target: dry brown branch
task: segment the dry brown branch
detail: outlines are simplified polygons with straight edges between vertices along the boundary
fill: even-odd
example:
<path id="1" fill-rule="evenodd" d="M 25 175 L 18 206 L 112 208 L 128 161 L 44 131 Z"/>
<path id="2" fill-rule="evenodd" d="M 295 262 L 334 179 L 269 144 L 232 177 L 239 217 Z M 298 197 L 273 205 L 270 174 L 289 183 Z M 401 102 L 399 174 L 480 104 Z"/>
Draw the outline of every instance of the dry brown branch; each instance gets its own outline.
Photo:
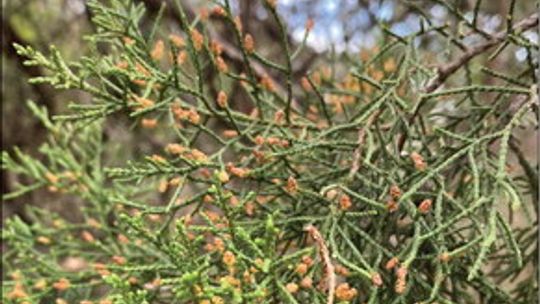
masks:
<path id="1" fill-rule="evenodd" d="M 327 304 L 334 304 L 334 296 L 335 292 L 336 282 L 335 268 L 331 261 L 330 256 L 329 250 L 322 236 L 319 231 L 315 226 L 311 225 L 307 225 L 304 229 L 314 240 L 317 244 L 319 251 L 320 257 L 324 264 L 325 268 L 325 276 L 327 280 L 328 293 Z"/>
<path id="2" fill-rule="evenodd" d="M 441 86 L 447 78 L 457 71 L 460 67 L 464 65 L 476 56 L 483 53 L 490 48 L 505 40 L 508 33 L 505 29 L 495 34 L 489 40 L 470 48 L 457 59 L 447 64 L 440 65 L 437 69 L 437 73 L 436 77 L 432 79 L 424 89 L 424 93 L 431 93 Z M 519 32 L 527 30 L 537 25 L 538 25 L 538 14 L 534 14 L 514 25 L 513 32 Z"/>
<path id="3" fill-rule="evenodd" d="M 508 34 L 508 30 L 503 30 L 491 36 L 490 39 L 466 50 L 462 55 L 451 62 L 447 64 L 442 64 L 437 67 L 437 75 L 431 80 L 429 82 L 422 92 L 429 93 L 433 92 L 437 89 L 453 74 L 472 59 L 478 55 L 483 53 L 492 47 L 506 40 Z M 511 32 L 522 32 L 538 25 L 538 14 L 535 13 L 517 23 L 513 28 Z M 419 114 L 420 110 L 425 102 L 423 99 L 416 108 L 414 112 L 408 120 L 408 124 L 411 125 Z M 398 140 L 398 150 L 402 151 L 405 142 L 407 138 L 407 133 L 402 132 Z"/>
<path id="4" fill-rule="evenodd" d="M 358 134 L 357 145 L 358 145 L 354 152 L 353 156 L 353 160 L 351 168 L 349 175 L 349 179 L 353 178 L 360 168 L 361 162 L 361 156 L 362 148 L 364 144 L 366 132 L 374 122 L 382 113 L 384 109 L 380 109 L 372 114 L 368 119 L 365 126 L 359 129 Z"/>

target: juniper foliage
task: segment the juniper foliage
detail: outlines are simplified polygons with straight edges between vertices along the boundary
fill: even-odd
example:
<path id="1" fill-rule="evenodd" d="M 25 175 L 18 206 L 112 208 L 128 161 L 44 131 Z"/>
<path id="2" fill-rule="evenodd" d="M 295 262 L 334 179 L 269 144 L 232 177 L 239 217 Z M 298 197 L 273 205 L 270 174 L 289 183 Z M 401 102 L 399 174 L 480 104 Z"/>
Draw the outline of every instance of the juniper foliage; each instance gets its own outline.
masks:
<path id="1" fill-rule="evenodd" d="M 533 303 L 537 293 L 537 266 L 538 167 L 526 159 L 514 130 L 539 123 L 532 113 L 539 110 L 536 83 L 538 45 L 522 34 L 538 25 L 538 14 L 514 21 L 512 0 L 505 30 L 489 34 L 476 23 L 481 1 L 476 2 L 472 21 L 453 5 L 441 0 L 432 1 L 447 8 L 462 30 L 457 34 L 451 24 L 435 24 L 413 1 L 403 4 L 422 15 L 420 30 L 402 38 L 384 26 L 378 48 L 363 52 L 360 57 L 343 54 L 339 61 L 321 59 L 321 67 L 300 78 L 293 74 L 294 59 L 304 50 L 306 39 L 297 48 L 289 43 L 285 22 L 278 14 L 274 0 L 262 2 L 279 29 L 282 58 L 268 59 L 258 47 L 256 37 L 245 33 L 228 0 L 213 4 L 209 13 L 190 18 L 178 0 L 173 7 L 163 5 L 150 32 L 143 32 L 140 25 L 146 13 L 143 5 L 129 1 L 90 2 L 96 32 L 86 38 L 92 52 L 76 61 L 68 63 L 54 46 L 47 55 L 26 46 L 15 45 L 19 55 L 27 58 L 26 64 L 45 67 L 50 73 L 30 82 L 50 84 L 59 90 L 80 90 L 91 96 L 91 102 L 71 102 L 69 113 L 51 117 L 38 103 L 27 104 L 48 131 L 48 139 L 39 150 L 43 157 L 35 157 L 17 148 L 2 153 L 2 167 L 30 181 L 3 197 L 6 201 L 41 188 L 81 202 L 79 220 L 67 220 L 52 211 L 28 206 L 29 223 L 15 216 L 6 220 L 2 233 L 5 241 L 3 295 L 3 303 L 371 303 Z M 152 151 L 127 150 L 103 135 L 105 128 L 127 117 L 132 123 L 132 133 L 144 128 L 156 137 Z M 526 50 L 529 60 L 514 69 L 491 69 L 487 63 L 502 56 L 512 56 L 518 46 Z M 432 65 L 436 57 L 418 45 L 432 39 L 445 44 L 448 62 Z M 225 44 L 215 42 L 214 18 L 229 27 L 234 34 Z M 169 32 L 161 26 L 164 15 L 173 12 L 176 27 Z M 65 270 L 68 258 L 83 265 L 75 271 Z M 518 216 L 526 217 L 526 226 L 517 227 L 513 221 Z M 516 157 L 518 163 L 509 170 L 509 156 Z M 474 36 L 472 46 L 463 41 Z M 247 102 L 251 112 L 240 104 Z"/>

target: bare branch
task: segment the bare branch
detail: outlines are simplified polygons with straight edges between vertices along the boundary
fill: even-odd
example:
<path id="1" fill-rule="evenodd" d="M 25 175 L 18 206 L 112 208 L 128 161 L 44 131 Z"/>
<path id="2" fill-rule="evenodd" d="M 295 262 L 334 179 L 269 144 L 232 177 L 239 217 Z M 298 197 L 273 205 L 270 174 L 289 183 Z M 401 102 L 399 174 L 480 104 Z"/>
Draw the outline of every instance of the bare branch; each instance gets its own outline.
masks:
<path id="1" fill-rule="evenodd" d="M 478 55 L 483 53 L 492 47 L 500 43 L 506 39 L 508 35 L 508 30 L 503 30 L 493 35 L 492 35 L 490 39 L 467 50 L 464 54 L 448 64 L 443 64 L 437 67 L 437 73 L 436 77 L 432 79 L 424 89 L 424 93 L 431 93 L 437 89 L 454 73 L 461 67 L 468 63 L 472 59 Z M 512 32 L 521 32 L 532 28 L 538 25 L 538 14 L 535 13 L 517 23 L 513 28 Z M 408 120 L 408 124 L 411 125 L 419 114 L 420 110 L 425 102 L 425 100 L 422 100 L 417 107 L 412 115 Z M 405 142 L 407 138 L 407 134 L 403 131 L 398 140 L 398 150 L 402 151 Z"/>
<path id="2" fill-rule="evenodd" d="M 336 283 L 335 267 L 332 263 L 330 256 L 329 250 L 322 236 L 319 231 L 316 227 L 312 225 L 307 225 L 304 229 L 314 240 L 317 244 L 319 248 L 319 254 L 324 264 L 325 268 L 325 275 L 327 280 L 328 294 L 327 304 L 334 304 L 334 298 Z"/>
<path id="3" fill-rule="evenodd" d="M 368 119 L 366 125 L 359 129 L 357 143 L 358 145 L 354 152 L 353 156 L 353 160 L 350 173 L 349 174 L 349 179 L 352 179 L 359 169 L 360 169 L 361 155 L 362 148 L 364 144 L 366 132 L 375 121 L 382 113 L 384 109 L 380 109 L 373 113 Z"/>

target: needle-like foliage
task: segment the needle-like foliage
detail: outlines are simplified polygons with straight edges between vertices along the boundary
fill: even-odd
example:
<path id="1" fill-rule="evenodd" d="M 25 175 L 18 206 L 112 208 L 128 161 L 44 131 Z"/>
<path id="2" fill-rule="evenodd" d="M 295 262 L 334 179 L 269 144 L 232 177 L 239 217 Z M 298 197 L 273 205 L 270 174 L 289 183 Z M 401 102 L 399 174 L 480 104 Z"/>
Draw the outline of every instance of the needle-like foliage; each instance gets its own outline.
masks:
<path id="1" fill-rule="evenodd" d="M 69 220 L 47 209 L 28 207 L 29 222 L 15 216 L 6 220 L 2 233 L 5 241 L 3 303 L 505 303 L 533 303 L 539 283 L 533 270 L 537 265 L 537 166 L 526 159 L 514 130 L 538 124 L 533 112 L 538 110 L 536 80 L 538 45 L 522 34 L 538 25 L 537 13 L 520 20 L 509 19 L 506 30 L 489 33 L 445 1 L 439 1 L 465 29 L 460 35 L 452 32 L 449 24 L 440 25 L 422 18 L 420 30 L 402 38 L 386 27 L 377 48 L 363 51 L 360 57 L 344 55 L 340 60 L 321 59 L 320 67 L 300 76 L 294 74 L 294 60 L 303 50 L 306 38 L 298 48 L 287 39 L 287 29 L 272 0 L 262 1 L 279 32 L 282 58 L 266 58 L 254 34 L 245 32 L 239 19 L 235 17 L 228 0 L 213 4 L 209 12 L 193 17 L 180 3 L 160 9 L 149 32 L 140 28 L 145 6 L 127 1 L 90 2 L 95 33 L 85 38 L 92 52 L 76 61 L 68 63 L 54 46 L 45 55 L 27 46 L 15 45 L 19 55 L 27 58 L 26 64 L 44 67 L 49 73 L 30 82 L 50 84 L 59 90 L 79 90 L 89 94 L 91 102 L 73 101 L 69 112 L 51 117 L 38 103 L 27 104 L 48 131 L 48 140 L 40 147 L 41 158 L 16 148 L 2 153 L 2 168 L 24 178 L 17 190 L 4 196 L 5 201 L 42 188 L 72 200 L 78 214 Z M 141 149 L 119 143 L 105 128 L 124 126 L 126 121 L 133 123 L 130 133 L 145 131 L 152 147 Z M 532 59 L 513 69 L 492 69 L 486 63 L 500 56 L 511 56 L 518 46 Z M 439 63 L 423 43 L 434 39 L 446 44 L 448 61 Z M 214 22 L 220 22 L 232 32 L 225 45 L 216 40 Z M 174 27 L 161 27 L 165 15 L 174 17 Z M 515 217 L 524 218 L 525 225 L 515 226 Z M 411 10 L 423 10 L 407 2 Z"/>

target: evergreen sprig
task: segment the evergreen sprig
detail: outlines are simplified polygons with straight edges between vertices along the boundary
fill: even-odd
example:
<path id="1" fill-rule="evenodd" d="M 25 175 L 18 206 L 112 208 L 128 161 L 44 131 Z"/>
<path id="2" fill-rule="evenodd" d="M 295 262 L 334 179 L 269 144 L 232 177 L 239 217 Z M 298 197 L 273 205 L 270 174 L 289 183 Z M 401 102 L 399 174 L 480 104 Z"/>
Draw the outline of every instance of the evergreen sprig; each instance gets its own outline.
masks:
<path id="1" fill-rule="evenodd" d="M 78 215 L 69 220 L 52 211 L 29 207 L 30 223 L 12 216 L 2 228 L 7 250 L 4 254 L 4 270 L 11 275 L 2 282 L 4 303 L 383 303 L 531 303 L 538 285 L 536 276 L 523 271 L 537 264 L 537 216 L 535 184 L 538 174 L 537 167 L 518 154 L 520 148 L 513 130 L 530 122 L 531 111 L 538 108 L 537 89 L 529 72 L 517 75 L 489 68 L 471 69 L 468 61 L 497 45 L 516 45 L 537 52 L 539 46 L 523 37 L 524 26 L 538 21 L 538 15 L 519 23 L 509 17 L 505 33 L 493 36 L 481 29 L 477 21 L 479 1 L 475 7 L 473 22 L 447 1 L 433 1 L 447 7 L 454 17 L 491 44 L 482 51 L 465 49 L 462 38 L 445 26 L 423 25 L 419 31 L 400 38 L 386 27 L 378 49 L 365 50 L 348 64 L 326 63 L 298 80 L 293 71 L 293 61 L 301 52 L 311 29 L 308 25 L 302 44 L 294 51 L 274 1 L 264 0 L 265 7 L 279 29 L 282 58 L 266 58 L 257 49 L 256 38 L 245 32 L 227 0 L 212 5 L 212 19 L 221 20 L 235 35 L 226 49 L 214 36 L 215 26 L 205 13 L 192 19 L 178 0 L 174 7 L 162 6 L 149 34 L 139 26 L 146 13 L 143 6 L 129 1 L 111 0 L 109 4 L 89 1 L 96 32 L 87 37 L 91 53 L 75 62 L 67 62 L 53 46 L 46 55 L 28 46 L 14 46 L 27 64 L 45 67 L 50 74 L 30 81 L 50 84 L 59 90 L 80 90 L 92 95 L 91 103 L 77 102 L 70 104 L 70 113 L 49 118 L 48 112 L 31 101 L 28 106 L 47 128 L 49 139 L 40 149 L 40 159 L 18 148 L 2 153 L 2 168 L 29 181 L 3 197 L 6 201 L 43 187 L 56 195 L 72 197 Z M 132 133 L 143 127 L 156 138 L 151 149 L 130 151 L 103 135 L 106 127 L 121 121 L 133 122 Z M 432 69 L 424 59 L 430 55 L 415 47 L 415 41 L 428 38 L 454 42 L 447 46 L 455 58 L 451 69 Z M 514 213 L 527 213 L 532 222 L 523 229 L 513 224 Z M 161 26 L 170 10 L 179 28 L 170 33 Z M 526 276 L 512 290 L 500 284 L 507 276 Z M 523 173 L 509 167 L 508 155 L 517 154 Z M 253 112 L 246 114 L 234 92 L 240 91 Z M 451 79 L 450 73 L 472 73 L 463 79 Z M 231 49 L 236 52 L 238 63 L 231 65 Z M 66 261 L 70 261 L 76 269 L 66 270 Z M 486 84 L 486 74 L 498 81 Z M 443 110 L 442 104 L 450 105 L 455 111 Z M 537 69 L 537 63 L 522 68 Z M 508 46 L 499 52 L 512 52 Z"/>

